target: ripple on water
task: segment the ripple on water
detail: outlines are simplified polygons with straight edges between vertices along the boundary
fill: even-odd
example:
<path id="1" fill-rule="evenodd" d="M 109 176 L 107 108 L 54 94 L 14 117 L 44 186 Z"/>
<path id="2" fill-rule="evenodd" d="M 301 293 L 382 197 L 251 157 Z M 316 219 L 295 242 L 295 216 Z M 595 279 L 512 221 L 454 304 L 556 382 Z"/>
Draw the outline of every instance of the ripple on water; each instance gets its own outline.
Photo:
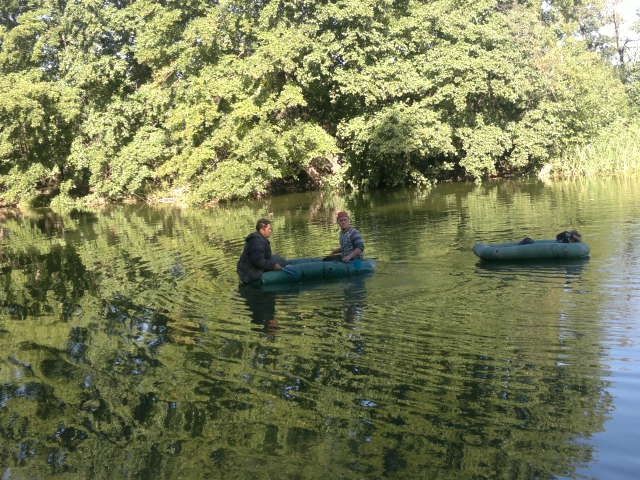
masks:
<path id="1" fill-rule="evenodd" d="M 581 462 L 603 479 L 613 472 L 612 463 L 621 462 L 620 478 L 632 478 L 634 411 L 640 392 L 638 347 L 640 204 L 613 190 L 510 185 L 441 186 L 422 196 L 397 193 L 312 202 L 275 200 L 249 206 L 176 214 L 97 215 L 91 225 L 92 244 L 68 237 L 66 248 L 51 249 L 56 238 L 43 238 L 29 228 L 12 225 L 20 245 L 5 274 L 1 341 L 7 354 L 20 361 L 0 368 L 0 415 L 9 431 L 11 451 L 20 452 L 20 444 L 59 444 L 79 477 L 99 466 L 99 458 L 82 459 L 87 441 L 128 472 L 150 472 L 140 459 L 153 459 L 153 473 L 170 477 L 172 464 L 197 479 L 213 468 L 247 477 L 258 462 L 265 477 L 305 475 L 347 478 L 498 477 L 517 473 L 524 477 L 569 475 Z M 234 265 L 255 219 L 268 213 L 275 221 L 274 250 L 290 256 L 320 255 L 336 245 L 335 209 L 349 209 L 367 241 L 367 256 L 378 259 L 378 272 L 365 279 L 301 285 L 250 294 L 239 289 Z M 470 252 L 474 241 L 505 241 L 529 236 L 547 238 L 570 226 L 578 228 L 593 249 L 587 262 L 482 263 Z M 24 457 L 24 476 L 45 470 L 47 459 Z M 77 425 L 78 414 L 91 420 L 92 431 Z M 56 468 L 68 468 L 61 455 Z M 35 412 L 34 423 L 22 412 Z M 63 313 L 77 304 L 74 315 Z"/>

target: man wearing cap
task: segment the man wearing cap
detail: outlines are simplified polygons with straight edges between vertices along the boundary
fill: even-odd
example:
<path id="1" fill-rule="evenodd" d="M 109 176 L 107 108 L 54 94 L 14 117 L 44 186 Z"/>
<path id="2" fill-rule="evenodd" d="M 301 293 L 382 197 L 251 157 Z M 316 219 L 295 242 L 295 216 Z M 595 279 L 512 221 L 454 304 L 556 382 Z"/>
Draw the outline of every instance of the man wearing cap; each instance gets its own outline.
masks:
<path id="1" fill-rule="evenodd" d="M 349 215 L 343 211 L 337 213 L 337 222 L 340 227 L 339 242 L 340 240 L 340 247 L 335 249 L 331 252 L 331 256 L 325 258 L 325 260 L 340 260 L 344 262 L 348 262 L 355 259 L 361 258 L 365 248 L 363 239 L 359 231 L 351 226 Z"/>

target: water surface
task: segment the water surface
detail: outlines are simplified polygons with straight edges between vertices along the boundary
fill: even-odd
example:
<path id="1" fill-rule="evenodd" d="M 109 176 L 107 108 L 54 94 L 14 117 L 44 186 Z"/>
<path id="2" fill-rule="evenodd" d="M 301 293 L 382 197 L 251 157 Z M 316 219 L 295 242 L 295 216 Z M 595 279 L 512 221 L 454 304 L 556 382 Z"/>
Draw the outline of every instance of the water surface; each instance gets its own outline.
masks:
<path id="1" fill-rule="evenodd" d="M 296 194 L 209 210 L 184 210 L 123 206 L 99 212 L 58 215 L 50 211 L 2 212 L 0 247 L 0 465 L 3 479 L 41 478 L 224 479 L 533 478 L 635 479 L 640 471 L 636 446 L 640 440 L 640 417 L 635 407 L 640 401 L 640 248 L 640 179 L 555 184 L 503 182 L 486 185 L 442 185 L 427 193 L 407 191 L 362 195 Z M 378 271 L 370 277 L 268 290 L 239 289 L 234 264 L 257 218 L 268 215 L 274 222 L 273 250 L 290 257 L 323 255 L 337 244 L 336 210 L 348 210 L 366 239 L 366 256 L 377 259 Z M 548 238 L 567 228 L 577 228 L 592 248 L 589 261 L 482 264 L 470 251 L 474 241 L 506 241 L 523 237 Z"/>

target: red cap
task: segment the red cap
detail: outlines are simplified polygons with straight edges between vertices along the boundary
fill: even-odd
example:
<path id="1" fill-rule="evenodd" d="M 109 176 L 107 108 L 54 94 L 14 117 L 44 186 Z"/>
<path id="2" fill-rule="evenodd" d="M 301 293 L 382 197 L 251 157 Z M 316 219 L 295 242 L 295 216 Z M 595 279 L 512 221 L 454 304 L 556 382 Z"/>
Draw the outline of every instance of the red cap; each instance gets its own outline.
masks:
<path id="1" fill-rule="evenodd" d="M 337 213 L 337 217 L 335 218 L 339 219 L 343 217 L 349 218 L 347 212 L 343 211 L 341 211 Z"/>

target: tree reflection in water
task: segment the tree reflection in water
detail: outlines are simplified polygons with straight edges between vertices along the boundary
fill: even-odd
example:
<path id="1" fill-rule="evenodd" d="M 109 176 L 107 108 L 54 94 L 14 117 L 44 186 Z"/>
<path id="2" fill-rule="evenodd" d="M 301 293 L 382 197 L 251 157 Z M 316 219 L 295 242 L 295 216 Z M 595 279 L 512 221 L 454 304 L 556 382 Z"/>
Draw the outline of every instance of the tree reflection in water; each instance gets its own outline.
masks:
<path id="1" fill-rule="evenodd" d="M 466 247 L 473 234 L 459 216 L 487 225 L 502 205 L 469 188 L 446 197 L 389 197 L 347 205 L 361 216 L 373 253 L 401 259 L 368 277 L 315 285 L 290 285 L 281 290 L 238 288 L 235 267 L 245 229 L 271 206 L 221 208 L 215 211 L 166 211 L 129 207 L 115 208 L 96 215 L 76 213 L 58 218 L 34 213 L 6 217 L 0 241 L 0 462 L 3 475 L 19 478 L 243 478 L 259 473 L 257 478 L 547 478 L 572 474 L 575 464 L 589 461 L 594 451 L 576 440 L 601 429 L 612 406 L 601 364 L 601 329 L 591 312 L 598 309 L 598 298 L 577 296 L 580 289 L 598 290 L 597 281 L 585 286 L 585 266 L 537 267 L 478 265 Z M 289 208 L 284 204 L 273 217 L 282 243 L 273 246 L 294 256 L 330 250 L 335 241 L 332 207 L 312 212 L 299 202 Z M 501 218 L 524 218 L 533 206 L 527 194 L 521 216 L 502 211 Z M 554 210 L 542 204 L 540 216 Z M 252 333 L 253 324 L 267 335 Z"/>

